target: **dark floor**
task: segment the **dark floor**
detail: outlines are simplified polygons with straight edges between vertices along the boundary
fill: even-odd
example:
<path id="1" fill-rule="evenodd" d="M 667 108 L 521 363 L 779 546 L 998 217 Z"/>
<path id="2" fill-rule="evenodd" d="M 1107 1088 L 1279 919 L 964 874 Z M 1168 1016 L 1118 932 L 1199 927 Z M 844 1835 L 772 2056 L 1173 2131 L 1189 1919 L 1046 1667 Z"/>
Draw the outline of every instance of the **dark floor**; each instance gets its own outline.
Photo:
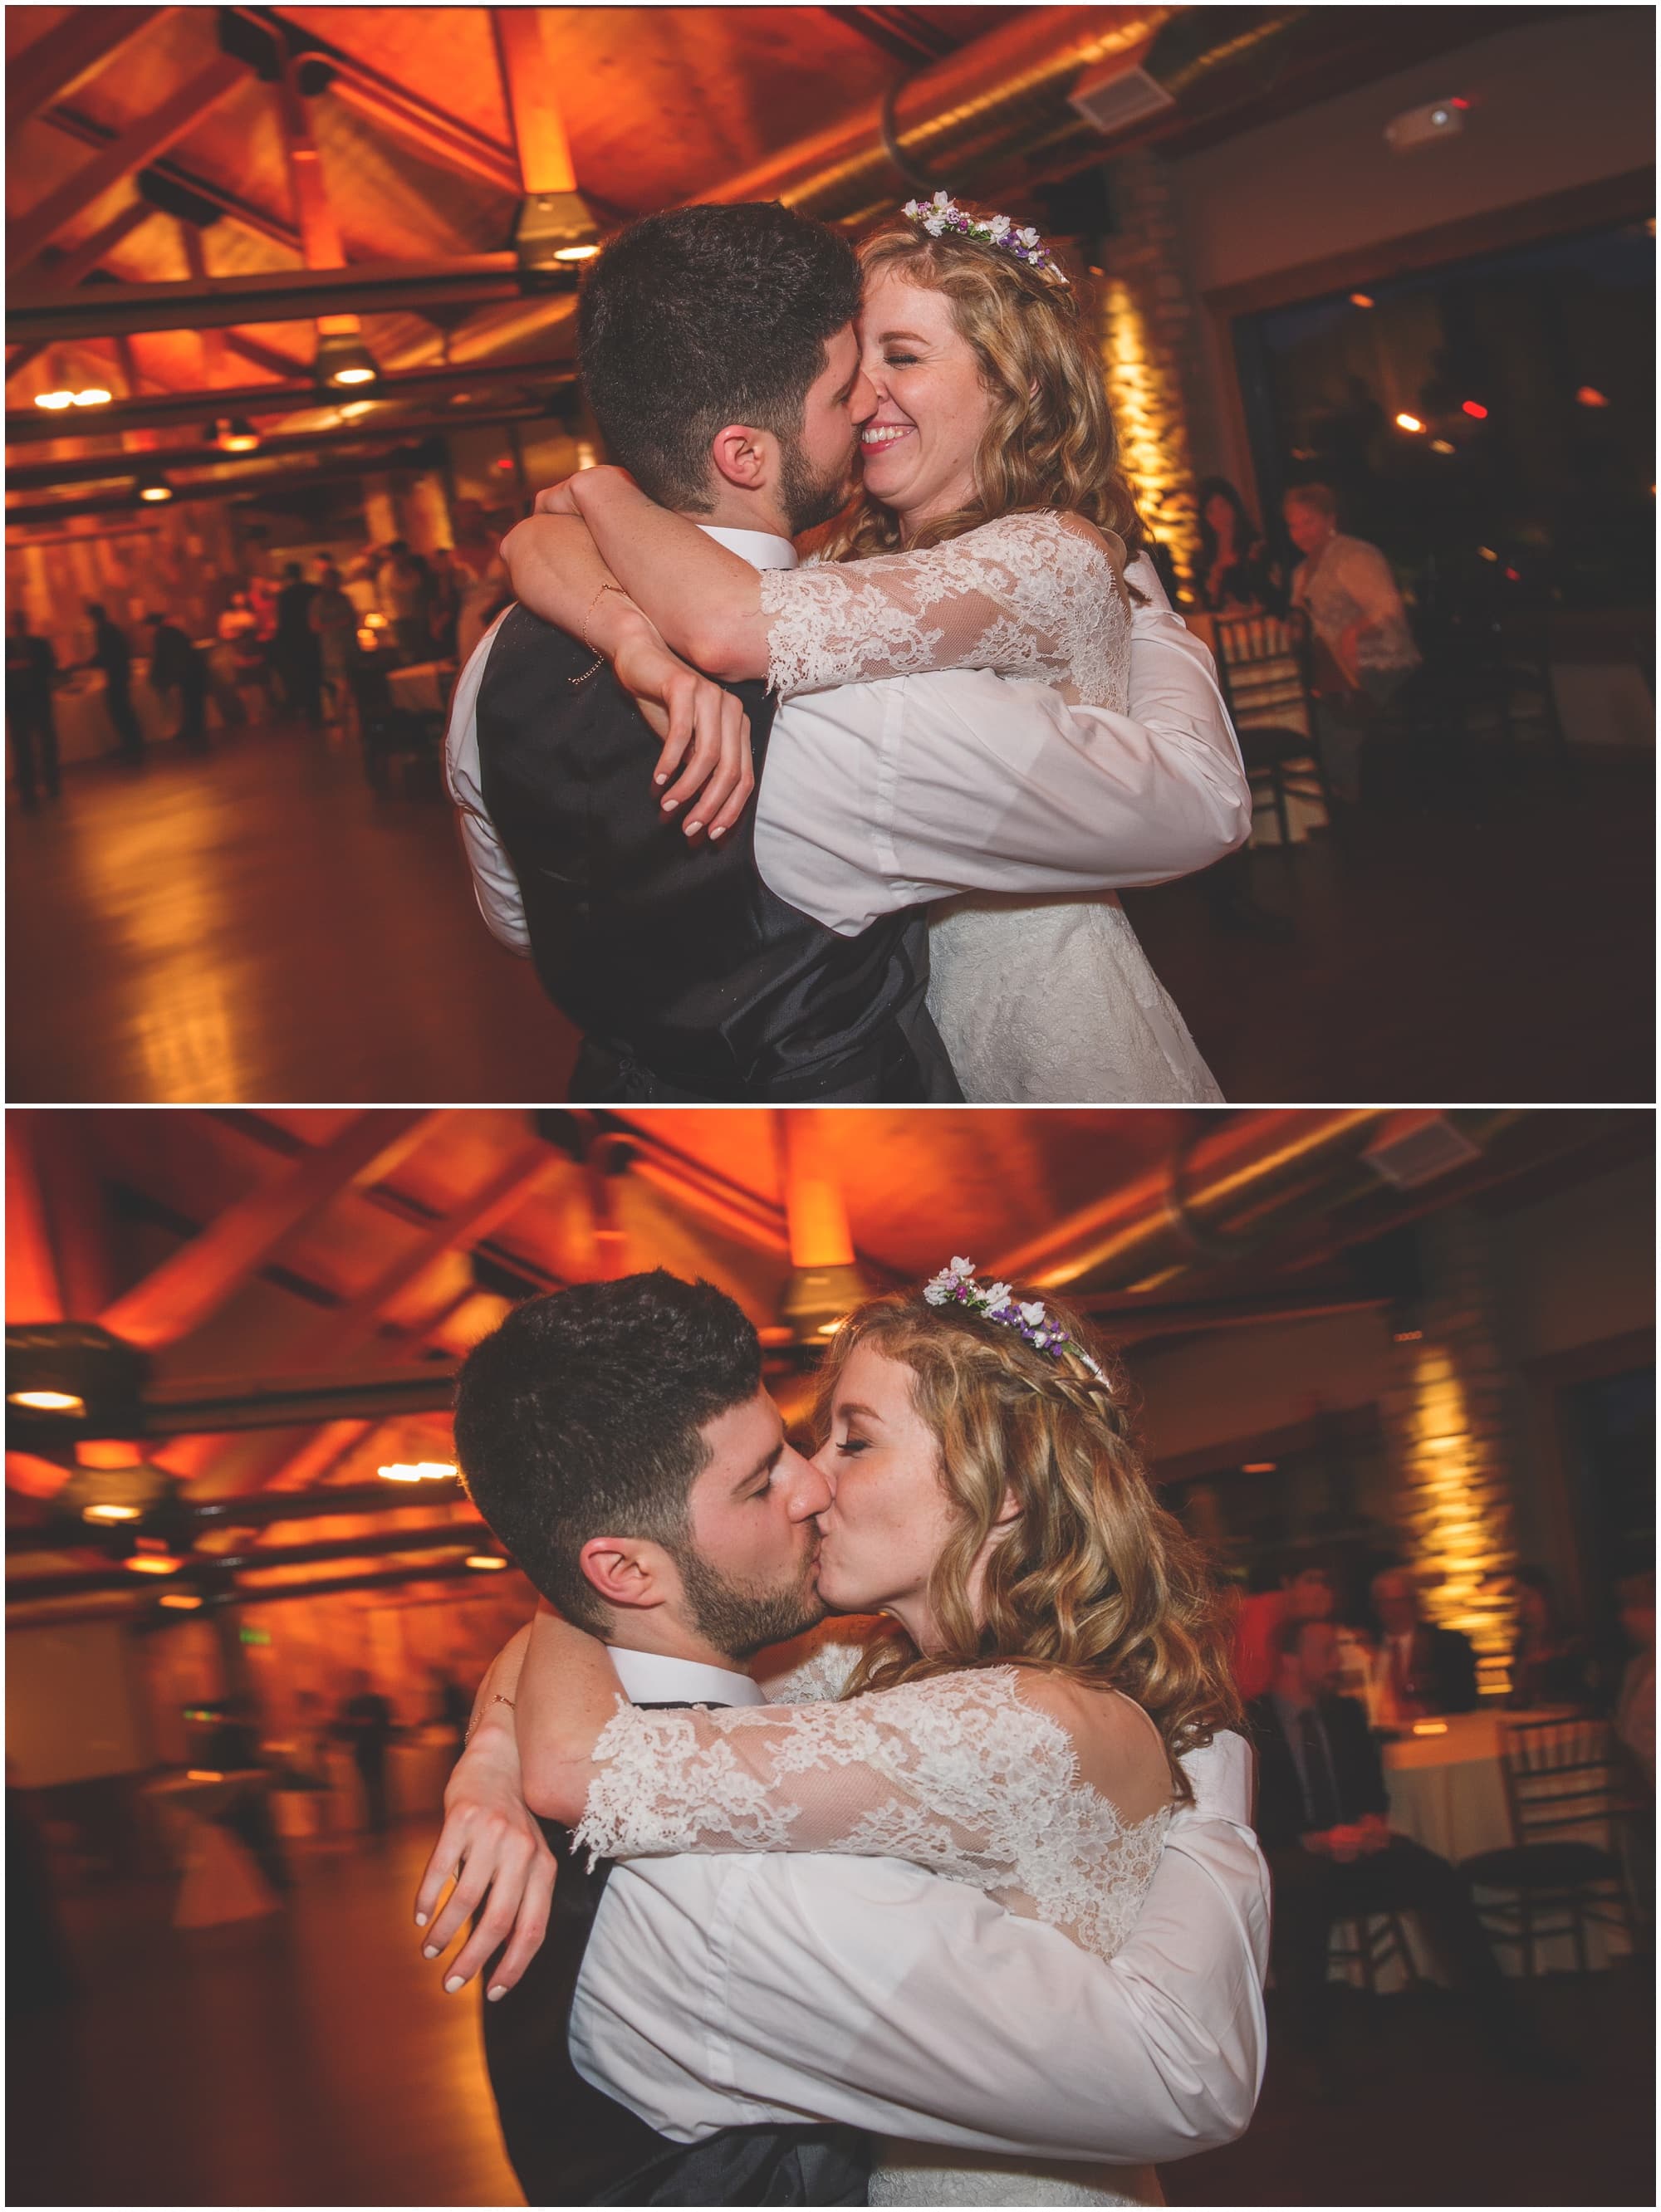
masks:
<path id="1" fill-rule="evenodd" d="M 1250 854 L 1254 897 L 1293 921 L 1296 935 L 1283 944 L 1219 931 L 1196 880 L 1129 895 L 1125 902 L 1141 939 L 1232 1103 L 1646 1103 L 1653 1099 L 1654 790 L 1652 762 L 1606 757 L 1561 770 L 1527 763 L 1515 777 L 1479 763 L 1475 809 L 1466 793 L 1419 811 L 1399 807 L 1366 815 L 1343 836 Z"/>
<path id="2" fill-rule="evenodd" d="M 70 1931 L 87 1994 L 12 2023 L 9 2043 L 9 2205 L 490 2205 L 520 2202 L 500 2151 L 478 2051 L 477 1995 L 445 1998 L 414 1942 L 410 1905 L 432 1831 L 416 1822 L 384 1846 L 314 1847 L 281 1916 L 187 1935 L 169 1928 L 160 1888 L 92 1890 L 72 1910 Z M 1653 2039 L 1650 1976 L 1630 1967 L 1602 1975 L 1543 1978 L 1524 1993 L 1538 2025 L 1584 2069 L 1581 2081 L 1548 2087 L 1498 2074 L 1475 2051 L 1456 2002 L 1438 1994 L 1345 2002 L 1337 2041 L 1357 2084 L 1342 2103 L 1312 2105 L 1272 2065 L 1258 2118 L 1238 2145 L 1161 2170 L 1173 2205 L 1633 2205 L 1653 2203 Z"/>
<path id="3" fill-rule="evenodd" d="M 58 808 L 9 821 L 9 1097 L 15 1103 L 118 1101 L 543 1102 L 562 1098 L 575 1042 L 524 964 L 497 949 L 478 921 L 447 808 L 435 796 L 377 798 L 348 745 L 289 731 L 240 737 L 202 762 L 161 748 L 141 776 L 101 764 L 72 771 Z M 1367 818 L 1360 834 L 1253 855 L 1258 897 L 1297 925 L 1284 945 L 1221 933 L 1194 881 L 1132 896 L 1135 923 L 1230 1099 L 1239 1103 L 1645 1101 L 1653 1097 L 1651 979 L 1653 946 L 1652 777 L 1649 762 L 1603 761 L 1485 777 L 1480 822 L 1457 801 Z"/>

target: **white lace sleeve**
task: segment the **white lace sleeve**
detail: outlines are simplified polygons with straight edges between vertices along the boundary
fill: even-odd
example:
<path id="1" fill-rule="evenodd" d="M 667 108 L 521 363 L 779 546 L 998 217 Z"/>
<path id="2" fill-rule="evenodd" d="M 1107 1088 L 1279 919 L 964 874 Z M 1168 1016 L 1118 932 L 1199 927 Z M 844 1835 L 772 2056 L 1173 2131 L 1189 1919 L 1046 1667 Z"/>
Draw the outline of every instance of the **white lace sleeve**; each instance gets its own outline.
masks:
<path id="1" fill-rule="evenodd" d="M 1078 517 L 1047 511 L 1006 515 L 936 547 L 847 562 L 823 562 L 761 574 L 761 610 L 769 619 L 770 684 L 783 696 L 832 686 L 953 668 L 977 668 L 1040 681 L 1066 690 L 1078 703 L 1109 704 L 1116 665 L 1116 641 L 1130 618 L 1123 581 L 1123 547 Z"/>
<path id="2" fill-rule="evenodd" d="M 1000 1667 L 934 1677 L 839 1703 L 707 1711 L 619 1710 L 595 1746 L 596 1773 L 574 1842 L 597 1857 L 654 1856 L 683 1852 L 821 1851 L 902 1858 L 985 1890 L 1011 1908 L 1051 1922 L 1083 1946 L 1109 1957 L 1128 1931 L 1158 1860 L 1170 1804 L 1128 1826 L 1107 1798 L 1082 1781 L 1072 1735 L 1020 1693 L 1018 1669 Z"/>

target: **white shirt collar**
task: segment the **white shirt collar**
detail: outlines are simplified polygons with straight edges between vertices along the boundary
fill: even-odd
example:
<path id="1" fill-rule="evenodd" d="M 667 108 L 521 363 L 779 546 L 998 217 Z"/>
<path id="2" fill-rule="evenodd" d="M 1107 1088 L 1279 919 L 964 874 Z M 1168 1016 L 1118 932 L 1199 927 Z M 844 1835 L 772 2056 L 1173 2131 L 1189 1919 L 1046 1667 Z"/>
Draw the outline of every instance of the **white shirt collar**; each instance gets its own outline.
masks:
<path id="1" fill-rule="evenodd" d="M 612 1646 L 610 1652 L 625 1695 L 634 1703 L 704 1702 L 729 1705 L 755 1705 L 765 1702 L 759 1686 L 749 1675 L 675 1657 Z"/>
<path id="2" fill-rule="evenodd" d="M 698 524 L 697 527 L 757 569 L 791 569 L 799 565 L 795 549 L 790 539 L 769 532 Z"/>

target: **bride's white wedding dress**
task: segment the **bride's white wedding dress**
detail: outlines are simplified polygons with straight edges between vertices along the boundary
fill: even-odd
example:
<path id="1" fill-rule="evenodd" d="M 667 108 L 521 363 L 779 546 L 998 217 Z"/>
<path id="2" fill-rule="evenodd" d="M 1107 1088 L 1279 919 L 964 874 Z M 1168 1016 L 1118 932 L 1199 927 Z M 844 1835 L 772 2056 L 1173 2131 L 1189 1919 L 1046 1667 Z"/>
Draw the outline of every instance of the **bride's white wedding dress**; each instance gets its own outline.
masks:
<path id="1" fill-rule="evenodd" d="M 1079 1944 L 1110 1958 L 1129 1932 L 1157 1866 L 1171 1809 L 1168 1800 L 1135 1820 L 1123 1818 L 1102 1782 L 1147 1765 L 1149 1717 L 1127 1698 L 1010 1667 L 966 1669 L 833 1703 L 856 1653 L 831 1646 L 776 1686 L 784 1703 L 724 1711 L 621 1709 L 602 1734 L 576 1846 L 609 1858 L 727 1851 L 828 1851 L 903 1858 L 984 1890 L 1012 1911 L 1048 1921 Z M 873 2205 L 1121 2204 L 1160 2203 L 1151 2171 L 896 2145 L 880 2145 L 868 2197 Z"/>
<path id="2" fill-rule="evenodd" d="M 1131 630 L 1121 544 L 1074 516 L 1047 511 L 1007 515 L 925 550 L 762 573 L 761 606 L 770 623 L 770 682 L 781 696 L 952 667 L 982 668 L 1051 685 L 1071 702 L 1123 713 L 1128 701 Z M 967 1099 L 975 1103 L 1221 1103 L 1221 1093 L 1146 957 L 1116 894 L 1045 899 L 977 892 L 937 905 L 931 918 L 929 1005 Z"/>

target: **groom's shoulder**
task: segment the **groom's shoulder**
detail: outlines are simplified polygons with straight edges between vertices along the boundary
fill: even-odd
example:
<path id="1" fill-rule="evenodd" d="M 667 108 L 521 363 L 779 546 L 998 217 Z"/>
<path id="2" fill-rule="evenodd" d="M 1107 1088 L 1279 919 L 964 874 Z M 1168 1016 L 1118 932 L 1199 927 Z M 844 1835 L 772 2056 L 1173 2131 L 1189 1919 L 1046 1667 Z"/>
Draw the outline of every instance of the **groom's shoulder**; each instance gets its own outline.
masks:
<path id="1" fill-rule="evenodd" d="M 522 605 L 514 604 L 502 617 L 496 633 L 484 678 L 487 685 L 494 676 L 509 675 L 526 665 L 545 667 L 557 665 L 564 667 L 593 663 L 595 656 L 567 632 L 541 619 Z"/>

